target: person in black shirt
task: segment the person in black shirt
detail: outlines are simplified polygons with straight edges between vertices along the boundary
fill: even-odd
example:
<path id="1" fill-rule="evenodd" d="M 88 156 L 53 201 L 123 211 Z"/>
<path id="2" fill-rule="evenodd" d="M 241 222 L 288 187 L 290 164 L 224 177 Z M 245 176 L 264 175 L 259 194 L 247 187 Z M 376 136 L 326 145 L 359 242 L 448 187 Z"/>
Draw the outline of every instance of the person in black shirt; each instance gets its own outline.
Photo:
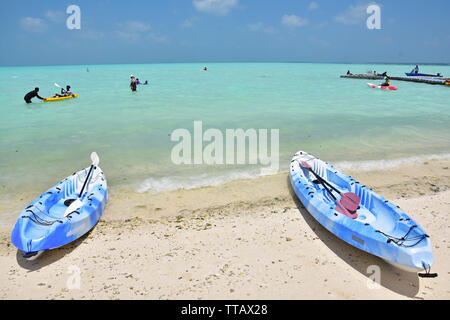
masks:
<path id="1" fill-rule="evenodd" d="M 389 87 L 390 85 L 390 77 L 387 77 L 386 75 L 385 82 L 379 86 L 383 87 Z"/>
<path id="2" fill-rule="evenodd" d="M 35 97 L 40 98 L 38 99 L 44 100 L 44 98 L 43 98 L 38 95 L 39 89 L 37 86 L 33 91 L 31 91 L 25 95 L 24 99 L 27 104 L 31 103 L 32 102 L 31 99 Z"/>
<path id="3" fill-rule="evenodd" d="M 136 79 L 132 74 L 131 77 L 130 87 L 132 91 L 137 91 L 137 83 Z"/>

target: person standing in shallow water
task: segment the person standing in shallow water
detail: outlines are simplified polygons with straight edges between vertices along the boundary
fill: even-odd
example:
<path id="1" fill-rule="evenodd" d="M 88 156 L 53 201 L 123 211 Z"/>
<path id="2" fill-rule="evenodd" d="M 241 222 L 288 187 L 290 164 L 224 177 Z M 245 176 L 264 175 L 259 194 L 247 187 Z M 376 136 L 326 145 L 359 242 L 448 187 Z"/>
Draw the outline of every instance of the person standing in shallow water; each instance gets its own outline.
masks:
<path id="1" fill-rule="evenodd" d="M 31 91 L 25 95 L 24 99 L 27 104 L 32 103 L 31 99 L 35 97 L 36 97 L 42 100 L 46 100 L 38 95 L 39 89 L 37 86 L 33 91 Z"/>
<path id="2" fill-rule="evenodd" d="M 131 77 L 130 87 L 133 92 L 136 91 L 137 91 L 137 83 L 136 79 L 132 74 Z"/>

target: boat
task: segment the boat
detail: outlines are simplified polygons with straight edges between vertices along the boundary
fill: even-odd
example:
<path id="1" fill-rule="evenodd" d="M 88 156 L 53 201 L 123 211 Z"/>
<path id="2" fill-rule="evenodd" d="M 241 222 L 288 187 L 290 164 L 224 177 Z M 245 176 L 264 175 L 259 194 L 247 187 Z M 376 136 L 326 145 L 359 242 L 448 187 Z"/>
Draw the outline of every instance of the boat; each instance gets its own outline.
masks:
<path id="1" fill-rule="evenodd" d="M 428 77 L 439 78 L 443 78 L 443 76 L 438 73 L 439 74 L 434 75 L 430 74 L 414 73 L 406 73 L 405 72 L 406 76 L 411 77 Z"/>
<path id="2" fill-rule="evenodd" d="M 107 183 L 104 173 L 98 165 L 98 155 L 94 152 L 91 156 L 93 163 L 90 167 L 83 169 L 64 179 L 35 199 L 20 213 L 11 235 L 12 244 L 23 252 L 26 259 L 42 251 L 53 249 L 67 244 L 81 237 L 94 227 L 100 219 L 108 200 L 107 189 Z"/>
<path id="3" fill-rule="evenodd" d="M 384 86 L 376 85 L 371 83 L 367 83 L 368 86 L 372 88 L 377 88 L 385 90 L 396 90 L 399 89 L 395 86 Z"/>
<path id="4" fill-rule="evenodd" d="M 372 190 L 349 176 L 345 175 L 333 166 L 303 151 L 299 151 L 294 156 L 290 165 L 290 182 L 297 196 L 311 215 L 323 226 L 336 236 L 353 246 L 371 254 L 379 257 L 401 269 L 411 272 L 426 271 L 419 276 L 429 277 L 437 275 L 429 273 L 434 261 L 430 237 L 420 225 L 397 206 Z"/>
<path id="5" fill-rule="evenodd" d="M 44 102 L 52 102 L 65 100 L 75 98 L 79 97 L 78 96 L 78 94 L 73 94 L 73 95 L 61 97 L 49 97 L 44 99 Z"/>

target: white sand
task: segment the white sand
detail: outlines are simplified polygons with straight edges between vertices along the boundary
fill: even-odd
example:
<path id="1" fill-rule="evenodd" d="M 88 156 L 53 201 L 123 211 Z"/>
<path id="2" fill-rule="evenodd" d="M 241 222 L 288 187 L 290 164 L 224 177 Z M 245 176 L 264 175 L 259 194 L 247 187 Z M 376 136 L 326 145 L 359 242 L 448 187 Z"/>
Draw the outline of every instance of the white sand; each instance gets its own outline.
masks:
<path id="1" fill-rule="evenodd" d="M 266 177 L 256 180 L 234 181 L 222 186 L 178 191 L 155 195 L 114 192 L 100 222 L 87 236 L 61 248 L 45 252 L 31 261 L 24 260 L 9 240 L 11 227 L 0 232 L 0 299 L 285 299 L 449 299 L 449 242 L 450 183 L 449 160 L 398 167 L 383 171 L 349 172 L 352 176 L 398 204 L 430 234 L 436 263 L 432 270 L 440 275 L 436 279 L 421 279 L 416 274 L 398 270 L 379 259 L 347 244 L 330 233 L 315 221 L 292 194 L 287 174 Z M 371 290 L 368 266 L 379 265 L 381 272 L 381 287 Z M 80 289 L 67 289 L 70 268 L 80 269 Z"/>

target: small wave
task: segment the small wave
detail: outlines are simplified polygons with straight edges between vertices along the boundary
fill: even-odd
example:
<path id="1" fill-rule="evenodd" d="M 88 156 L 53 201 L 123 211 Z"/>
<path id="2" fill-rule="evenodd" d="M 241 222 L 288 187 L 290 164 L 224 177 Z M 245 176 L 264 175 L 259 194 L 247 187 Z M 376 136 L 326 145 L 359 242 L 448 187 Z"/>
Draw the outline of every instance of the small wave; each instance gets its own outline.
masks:
<path id="1" fill-rule="evenodd" d="M 450 154 L 444 154 L 440 155 L 431 155 L 415 156 L 411 157 L 388 160 L 378 160 L 354 161 L 343 161 L 335 163 L 335 167 L 341 170 L 369 171 L 373 171 L 378 170 L 394 168 L 407 164 L 411 164 L 421 162 L 428 160 L 439 160 L 450 159 Z"/>
<path id="2" fill-rule="evenodd" d="M 218 186 L 235 180 L 254 179 L 280 173 L 280 171 L 267 171 L 259 169 L 245 171 L 236 171 L 225 174 L 217 175 L 204 173 L 199 175 L 191 176 L 168 176 L 159 178 L 151 177 L 144 180 L 137 189 L 137 192 L 142 193 L 147 192 L 153 194 L 183 189 L 187 190 L 211 186 Z M 417 163 L 429 160 L 439 160 L 450 159 L 450 154 L 444 154 L 440 155 L 427 155 L 387 160 L 342 161 L 332 164 L 341 170 L 368 171 L 372 171 L 399 167 L 401 165 Z"/>
<path id="3" fill-rule="evenodd" d="M 260 177 L 279 173 L 277 172 L 263 171 L 259 169 L 255 169 L 255 170 L 236 172 L 214 176 L 206 173 L 200 175 L 183 177 L 181 176 L 173 176 L 158 178 L 149 178 L 142 182 L 137 192 L 141 193 L 148 192 L 152 194 L 171 191 L 179 189 L 186 189 L 186 190 L 210 186 L 218 186 L 234 180 L 251 179 L 256 179 Z"/>

